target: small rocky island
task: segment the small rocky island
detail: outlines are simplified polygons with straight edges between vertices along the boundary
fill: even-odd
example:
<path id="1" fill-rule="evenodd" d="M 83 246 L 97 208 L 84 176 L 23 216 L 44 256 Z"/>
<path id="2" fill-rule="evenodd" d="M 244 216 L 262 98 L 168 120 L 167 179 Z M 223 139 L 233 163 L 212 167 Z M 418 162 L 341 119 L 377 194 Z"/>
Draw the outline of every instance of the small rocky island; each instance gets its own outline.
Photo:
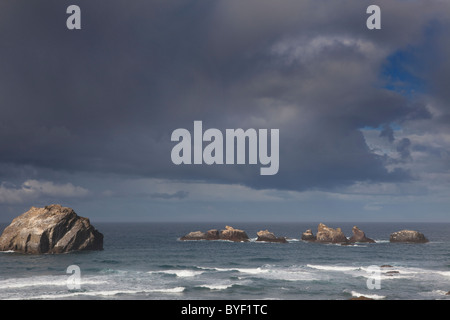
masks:
<path id="1" fill-rule="evenodd" d="M 390 242 L 394 242 L 413 243 L 426 243 L 430 241 L 421 233 L 417 231 L 411 230 L 402 230 L 392 233 L 390 236 Z"/>
<path id="2" fill-rule="evenodd" d="M 312 242 L 324 243 L 341 244 L 350 244 L 363 242 L 368 243 L 375 243 L 374 240 L 366 237 L 364 232 L 355 225 L 352 229 L 353 236 L 349 239 L 347 238 L 340 228 L 332 229 L 334 228 L 329 227 L 322 223 L 319 223 L 318 228 L 317 235 L 314 235 L 311 229 L 306 230 L 302 235 L 301 239 L 305 241 Z"/>
<path id="3" fill-rule="evenodd" d="M 250 241 L 250 239 L 245 231 L 238 229 L 236 229 L 230 226 L 226 226 L 224 230 L 212 229 L 205 232 L 199 231 L 192 231 L 179 239 L 183 241 L 196 240 L 226 240 L 236 242 L 246 242 Z M 261 242 L 270 242 L 287 243 L 286 237 L 278 237 L 273 233 L 267 230 L 261 230 L 257 233 L 257 237 L 256 241 Z"/>
<path id="4" fill-rule="evenodd" d="M 6 251 L 11 250 L 15 252 L 33 254 L 42 254 L 47 253 L 56 254 L 82 250 L 103 250 L 103 235 L 92 226 L 88 218 L 78 216 L 73 209 L 56 204 L 42 208 L 32 207 L 30 210 L 15 218 L 9 226 L 7 226 L 0 237 L 0 251 Z"/>
<path id="5" fill-rule="evenodd" d="M 287 241 L 285 237 L 279 237 L 275 236 L 275 234 L 267 230 L 262 230 L 256 233 L 258 237 L 257 237 L 256 241 L 267 242 L 272 242 L 287 243 Z"/>
<path id="6" fill-rule="evenodd" d="M 375 243 L 375 241 L 373 239 L 366 237 L 365 233 L 360 229 L 356 226 L 355 225 L 352 229 L 353 236 L 352 234 L 352 236 L 349 240 L 350 243 Z"/>
<path id="7" fill-rule="evenodd" d="M 230 226 L 226 226 L 224 230 L 212 229 L 206 232 L 198 231 L 191 232 L 180 238 L 180 240 L 186 241 L 187 240 L 226 240 L 236 242 L 245 242 L 249 241 L 249 238 L 245 231 L 239 229 L 235 229 Z"/>

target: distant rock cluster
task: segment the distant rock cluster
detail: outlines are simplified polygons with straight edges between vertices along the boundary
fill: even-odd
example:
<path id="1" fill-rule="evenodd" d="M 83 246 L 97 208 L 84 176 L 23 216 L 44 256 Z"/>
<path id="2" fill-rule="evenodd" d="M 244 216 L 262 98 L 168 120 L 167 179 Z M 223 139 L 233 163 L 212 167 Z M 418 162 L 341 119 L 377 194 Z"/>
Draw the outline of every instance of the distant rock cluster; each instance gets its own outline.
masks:
<path id="1" fill-rule="evenodd" d="M 225 230 L 211 229 L 206 232 L 198 231 L 191 232 L 184 236 L 179 239 L 182 240 L 226 240 L 236 242 L 244 242 L 249 241 L 249 238 L 245 231 L 239 229 L 235 229 L 230 226 L 225 226 Z"/>
<path id="2" fill-rule="evenodd" d="M 187 240 L 226 240 L 236 242 L 246 242 L 250 241 L 250 239 L 245 231 L 238 229 L 236 229 L 230 226 L 226 226 L 224 230 L 212 229 L 205 232 L 197 231 L 191 232 L 180 238 L 180 240 L 186 241 Z M 275 242 L 286 243 L 287 241 L 285 237 L 277 237 L 271 232 L 267 230 L 262 230 L 257 233 L 257 237 L 256 241 L 267 242 Z"/>
<path id="3" fill-rule="evenodd" d="M 346 237 L 341 228 L 331 228 L 320 222 L 315 236 L 311 229 L 304 231 L 301 237 L 302 241 L 330 244 L 339 244 L 344 245 L 358 243 L 376 243 L 373 239 L 367 237 L 363 231 L 356 226 L 352 227 L 352 236 L 349 238 Z M 198 231 L 191 232 L 180 238 L 180 240 L 227 240 L 237 242 L 246 242 L 250 240 L 245 231 L 228 226 L 223 230 L 212 229 L 206 232 Z M 390 234 L 390 242 L 417 243 L 425 243 L 429 241 L 422 233 L 412 230 L 402 230 Z M 286 237 L 278 237 L 273 233 L 267 230 L 262 230 L 257 233 L 257 237 L 256 241 L 267 242 L 271 242 L 288 243 Z"/>
<path id="4" fill-rule="evenodd" d="M 350 239 L 347 238 L 340 228 L 332 229 L 334 228 L 329 227 L 322 223 L 319 223 L 316 236 L 312 233 L 311 229 L 306 230 L 302 235 L 301 239 L 305 241 L 323 243 L 343 244 L 362 243 L 372 243 L 376 242 L 373 239 L 366 237 L 365 233 L 356 226 L 351 229 L 353 234 Z"/>

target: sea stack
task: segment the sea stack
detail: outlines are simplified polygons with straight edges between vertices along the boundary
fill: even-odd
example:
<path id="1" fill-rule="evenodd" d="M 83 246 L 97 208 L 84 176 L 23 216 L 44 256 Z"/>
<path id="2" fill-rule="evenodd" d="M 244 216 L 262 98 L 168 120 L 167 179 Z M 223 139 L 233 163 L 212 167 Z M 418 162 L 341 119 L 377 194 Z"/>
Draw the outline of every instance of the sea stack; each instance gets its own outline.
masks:
<path id="1" fill-rule="evenodd" d="M 302 233 L 301 240 L 305 241 L 309 241 L 312 242 L 316 241 L 316 237 L 313 233 L 311 229 L 309 229 Z"/>
<path id="2" fill-rule="evenodd" d="M 415 243 L 425 243 L 430 241 L 421 233 L 417 231 L 411 230 L 402 230 L 392 233 L 390 236 L 390 242 L 394 242 Z"/>
<path id="3" fill-rule="evenodd" d="M 275 234 L 267 230 L 262 230 L 256 233 L 258 237 L 257 237 L 256 241 L 268 242 L 272 242 L 287 243 L 287 241 L 285 237 L 276 237 Z"/>
<path id="4" fill-rule="evenodd" d="M 0 251 L 6 251 L 10 250 L 21 253 L 36 254 L 42 254 L 47 253 L 56 254 L 84 250 L 103 250 L 103 235 L 92 226 L 88 218 L 78 216 L 73 209 L 56 204 L 42 208 L 32 207 L 30 210 L 15 218 L 9 226 L 7 226 L 0 237 Z"/>
<path id="5" fill-rule="evenodd" d="M 352 229 L 353 236 L 349 239 L 349 242 L 352 243 L 358 243 L 356 242 L 365 243 L 375 243 L 375 241 L 374 240 L 367 237 L 366 236 L 364 232 L 356 226 L 355 225 Z"/>
<path id="6" fill-rule="evenodd" d="M 227 226 L 226 225 L 225 230 L 221 230 L 220 233 L 219 238 L 222 240 L 227 240 L 237 242 L 245 242 L 249 241 L 249 238 L 245 231 L 239 229 L 235 229 L 231 226 Z"/>
<path id="7" fill-rule="evenodd" d="M 324 243 L 343 244 L 348 244 L 349 242 L 348 240 L 342 231 L 340 227 L 335 229 L 329 227 L 322 223 L 319 223 L 318 228 L 318 230 L 316 236 L 316 242 Z"/>

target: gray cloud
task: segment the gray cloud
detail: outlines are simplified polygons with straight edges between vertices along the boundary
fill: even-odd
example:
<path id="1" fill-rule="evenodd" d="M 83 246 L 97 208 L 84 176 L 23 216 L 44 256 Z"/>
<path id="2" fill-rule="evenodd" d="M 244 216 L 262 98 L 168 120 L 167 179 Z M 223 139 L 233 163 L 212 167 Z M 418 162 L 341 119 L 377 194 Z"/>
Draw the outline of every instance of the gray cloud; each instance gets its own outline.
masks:
<path id="1" fill-rule="evenodd" d="M 58 200 L 74 198 L 81 198 L 85 197 L 89 194 L 88 190 L 79 186 L 75 186 L 70 183 L 62 184 L 58 184 L 48 181 L 27 180 L 18 187 L 12 184 L 4 183 L 0 185 L 0 204 L 18 204 L 27 203 L 31 201 L 41 201 L 46 198 L 48 202 L 52 199 L 58 199 Z"/>
<path id="2" fill-rule="evenodd" d="M 369 150 L 360 129 L 367 126 L 388 128 L 393 121 L 404 125 L 413 119 L 418 127 L 421 120 L 430 119 L 429 99 L 413 102 L 403 94 L 386 88 L 387 81 L 380 72 L 390 55 L 411 45 L 418 47 L 438 43 L 444 53 L 450 49 L 447 38 L 437 33 L 431 41 L 425 34 L 430 21 L 442 21 L 442 11 L 448 12 L 448 4 L 395 1 L 377 1 L 383 7 L 383 30 L 370 33 L 365 27 L 365 4 L 352 1 L 333 2 L 311 1 L 227 1 L 204 2 L 192 1 L 134 2 L 109 1 L 103 5 L 89 1 L 79 1 L 82 12 L 82 30 L 73 32 L 65 30 L 65 2 L 44 1 L 30 5 L 26 12 L 18 2 L 4 3 L 0 15 L 0 43 L 8 44 L 2 49 L 0 84 L 0 173 L 4 180 L 11 179 L 5 168 L 13 166 L 22 172 L 34 170 L 34 178 L 41 179 L 46 171 L 152 177 L 169 179 L 242 184 L 256 188 L 302 190 L 332 188 L 360 181 L 389 182 L 410 180 L 410 168 L 387 169 L 385 159 Z M 275 177 L 260 177 L 257 166 L 174 166 L 170 160 L 170 132 L 181 127 L 191 129 L 194 120 L 203 120 L 205 126 L 219 128 L 280 128 L 280 171 Z M 429 73 L 418 73 L 433 87 L 441 112 L 432 119 L 448 125 L 448 91 L 442 85 L 450 74 L 446 57 L 435 57 L 437 61 L 444 61 L 443 68 L 431 68 Z M 161 194 L 155 198 L 184 198 L 187 194 Z M 400 142 L 398 151 L 406 157 L 410 146 Z M 424 50 L 422 60 L 430 56 Z"/>
<path id="3" fill-rule="evenodd" d="M 189 192 L 183 191 L 178 191 L 174 193 L 153 193 L 149 195 L 151 196 L 149 197 L 159 199 L 157 198 L 164 199 L 182 199 L 186 198 L 189 194 Z"/>

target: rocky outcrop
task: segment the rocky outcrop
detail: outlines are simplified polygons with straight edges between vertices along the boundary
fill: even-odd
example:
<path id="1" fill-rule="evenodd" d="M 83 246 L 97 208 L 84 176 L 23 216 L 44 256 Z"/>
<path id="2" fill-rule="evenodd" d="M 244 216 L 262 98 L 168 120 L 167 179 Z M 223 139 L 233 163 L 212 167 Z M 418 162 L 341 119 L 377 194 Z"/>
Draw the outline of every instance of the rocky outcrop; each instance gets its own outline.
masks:
<path id="1" fill-rule="evenodd" d="M 391 270 L 393 271 L 389 271 L 385 272 L 385 274 L 390 275 L 395 274 L 399 274 L 400 272 L 396 270 Z"/>
<path id="2" fill-rule="evenodd" d="M 287 241 L 285 237 L 277 237 L 273 234 L 275 233 L 270 232 L 267 230 L 262 230 L 256 233 L 258 237 L 257 237 L 256 241 L 272 242 L 287 243 Z"/>
<path id="3" fill-rule="evenodd" d="M 0 251 L 12 250 L 21 253 L 39 254 L 48 253 L 63 253 L 82 250 L 103 250 L 103 235 L 92 226 L 88 218 L 81 217 L 76 214 L 73 209 L 54 204 L 43 208 L 31 207 L 30 210 L 15 218 L 10 225 L 6 227 L 0 238 Z"/>
<path id="4" fill-rule="evenodd" d="M 199 231 L 193 231 L 180 238 L 180 240 L 206 240 L 206 233 Z"/>
<path id="5" fill-rule="evenodd" d="M 206 240 L 216 240 L 220 239 L 220 233 L 218 229 L 212 229 L 208 231 L 207 231 L 205 235 L 206 236 Z"/>
<path id="6" fill-rule="evenodd" d="M 304 232 L 303 233 L 301 237 L 301 240 L 306 241 L 312 241 L 310 242 L 316 241 L 316 237 L 313 233 L 311 229 L 309 229 Z"/>
<path id="7" fill-rule="evenodd" d="M 352 229 L 353 236 L 349 239 L 349 242 L 352 243 L 358 243 L 356 242 L 363 243 L 374 243 L 376 242 L 372 239 L 366 237 L 364 232 L 361 230 L 356 226 L 355 225 Z"/>
<path id="8" fill-rule="evenodd" d="M 324 243 L 343 244 L 348 244 L 349 242 L 348 240 L 342 231 L 340 227 L 335 229 L 329 227 L 322 223 L 321 222 L 318 226 L 318 231 L 316 235 L 316 242 Z"/>
<path id="9" fill-rule="evenodd" d="M 180 238 L 180 240 L 186 241 L 187 240 L 226 240 L 236 242 L 244 242 L 249 241 L 249 238 L 245 231 L 239 229 L 235 229 L 230 226 L 226 226 L 225 229 L 220 231 L 216 229 L 212 229 L 206 232 L 198 231 L 191 232 Z"/>
<path id="10" fill-rule="evenodd" d="M 364 296 L 360 296 L 356 297 L 353 297 L 348 300 L 373 300 L 375 299 Z"/>
<path id="11" fill-rule="evenodd" d="M 227 240 L 237 242 L 242 242 L 249 241 L 249 238 L 245 231 L 238 229 L 234 229 L 233 227 L 227 226 L 226 225 L 225 230 L 221 230 L 219 235 L 219 239 L 223 240 Z"/>
<path id="12" fill-rule="evenodd" d="M 402 230 L 392 233 L 390 236 L 390 242 L 394 242 L 413 243 L 425 243 L 430 241 L 421 233 L 417 231 L 411 230 Z"/>

